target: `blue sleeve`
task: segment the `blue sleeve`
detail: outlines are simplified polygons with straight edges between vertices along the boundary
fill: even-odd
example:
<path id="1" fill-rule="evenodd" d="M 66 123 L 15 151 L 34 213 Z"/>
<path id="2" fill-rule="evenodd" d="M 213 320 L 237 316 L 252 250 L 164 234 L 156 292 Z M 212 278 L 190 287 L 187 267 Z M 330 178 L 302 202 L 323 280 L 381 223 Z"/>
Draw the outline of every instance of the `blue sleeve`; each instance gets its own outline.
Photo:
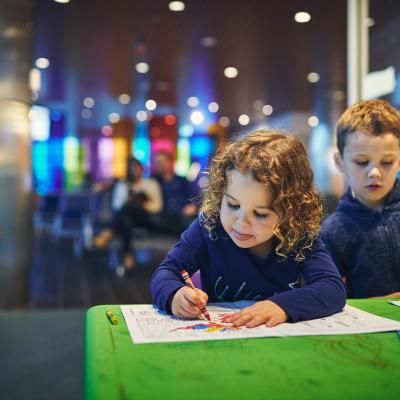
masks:
<path id="1" fill-rule="evenodd" d="M 207 257 L 207 251 L 204 239 L 204 233 L 201 228 L 199 218 L 197 218 L 181 236 L 179 240 L 153 274 L 151 282 L 151 292 L 153 300 L 157 307 L 163 310 L 168 310 L 167 304 L 170 297 L 175 292 L 181 287 L 185 285 L 180 273 L 181 269 L 186 269 L 190 276 L 199 269 L 202 263 L 204 263 Z"/>
<path id="2" fill-rule="evenodd" d="M 302 263 L 302 272 L 305 283 L 305 287 L 295 289 L 279 293 L 268 299 L 277 304 L 286 311 L 290 322 L 319 318 L 333 314 L 342 310 L 346 301 L 346 294 L 345 287 L 337 270 L 332 260 L 321 239 L 317 238 L 314 242 L 312 249 L 306 252 L 306 259 Z"/>

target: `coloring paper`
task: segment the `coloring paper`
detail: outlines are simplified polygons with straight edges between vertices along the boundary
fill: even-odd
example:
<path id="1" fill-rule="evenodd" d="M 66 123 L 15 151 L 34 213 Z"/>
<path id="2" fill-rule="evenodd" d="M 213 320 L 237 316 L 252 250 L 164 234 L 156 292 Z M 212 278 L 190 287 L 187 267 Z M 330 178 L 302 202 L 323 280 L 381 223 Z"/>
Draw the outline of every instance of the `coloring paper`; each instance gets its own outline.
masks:
<path id="1" fill-rule="evenodd" d="M 221 316 L 233 313 L 252 304 L 252 302 L 242 301 L 243 302 L 207 304 L 207 308 L 211 317 L 211 322 L 202 317 L 195 319 L 185 319 L 165 314 L 153 306 L 149 305 L 123 305 L 121 308 L 132 339 L 134 343 L 180 342 L 187 341 L 234 339 L 265 337 L 300 336 L 309 335 L 332 335 L 365 333 L 398 330 L 400 329 L 400 322 L 395 321 L 377 316 L 347 305 L 343 311 L 329 317 L 295 323 L 285 323 L 273 328 L 269 328 L 263 325 L 255 328 L 237 327 L 221 322 Z"/>

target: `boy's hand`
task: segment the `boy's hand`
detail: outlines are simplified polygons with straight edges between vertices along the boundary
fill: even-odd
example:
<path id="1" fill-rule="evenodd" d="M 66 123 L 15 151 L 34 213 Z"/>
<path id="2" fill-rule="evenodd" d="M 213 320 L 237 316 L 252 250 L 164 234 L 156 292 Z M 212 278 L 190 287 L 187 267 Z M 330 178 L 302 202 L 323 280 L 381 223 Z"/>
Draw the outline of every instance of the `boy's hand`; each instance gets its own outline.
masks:
<path id="1" fill-rule="evenodd" d="M 171 308 L 172 313 L 176 316 L 188 318 L 194 318 L 202 314 L 201 310 L 206 304 L 208 300 L 208 295 L 200 289 L 193 289 L 187 286 L 184 286 L 177 291 L 174 296 L 172 301 Z"/>
<path id="2" fill-rule="evenodd" d="M 242 326 L 244 325 L 249 328 L 255 327 L 264 324 L 269 327 L 271 327 L 286 322 L 288 318 L 286 312 L 279 306 L 275 303 L 269 300 L 266 300 L 258 302 L 253 305 L 248 307 L 237 313 L 228 316 L 223 319 L 224 322 L 232 323 L 235 326 Z"/>
<path id="3" fill-rule="evenodd" d="M 394 292 L 392 293 L 391 293 L 387 295 L 383 296 L 379 296 L 371 297 L 372 298 L 400 298 L 400 292 Z"/>

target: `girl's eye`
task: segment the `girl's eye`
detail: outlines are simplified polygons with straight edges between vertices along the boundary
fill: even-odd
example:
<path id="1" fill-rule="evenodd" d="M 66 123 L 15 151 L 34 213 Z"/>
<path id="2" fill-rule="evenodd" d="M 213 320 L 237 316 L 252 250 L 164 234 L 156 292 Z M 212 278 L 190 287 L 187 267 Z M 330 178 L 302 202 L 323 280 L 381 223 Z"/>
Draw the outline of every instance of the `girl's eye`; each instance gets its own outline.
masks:
<path id="1" fill-rule="evenodd" d="M 254 211 L 254 214 L 256 218 L 261 218 L 259 219 L 266 218 L 267 216 L 267 214 L 260 213 L 256 211 Z"/>
<path id="2" fill-rule="evenodd" d="M 240 207 L 239 205 L 235 205 L 228 202 L 227 203 L 228 207 L 235 210 L 239 209 Z"/>
<path id="3" fill-rule="evenodd" d="M 384 166 L 391 166 L 393 163 L 393 161 L 383 161 L 382 164 Z"/>

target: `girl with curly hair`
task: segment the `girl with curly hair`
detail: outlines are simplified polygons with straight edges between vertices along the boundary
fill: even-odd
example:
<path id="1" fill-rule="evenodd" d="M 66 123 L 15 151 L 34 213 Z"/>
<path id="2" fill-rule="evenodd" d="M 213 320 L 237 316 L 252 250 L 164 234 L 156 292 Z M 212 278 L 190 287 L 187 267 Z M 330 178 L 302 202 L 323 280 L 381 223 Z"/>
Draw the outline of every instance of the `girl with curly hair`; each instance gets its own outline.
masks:
<path id="1" fill-rule="evenodd" d="M 236 138 L 218 151 L 211 161 L 207 186 L 203 190 L 203 199 L 200 215 L 182 235 L 180 240 L 153 274 L 151 285 L 153 299 L 159 308 L 180 317 L 192 318 L 200 315 L 208 300 L 215 302 L 253 300 L 257 302 L 225 319 L 237 326 L 254 327 L 263 324 L 269 326 L 330 315 L 341 310 L 345 303 L 345 289 L 334 263 L 317 235 L 320 226 L 321 210 L 320 200 L 313 183 L 313 174 L 303 145 L 296 137 L 269 130 L 260 130 Z M 194 290 L 187 286 L 180 275 L 183 268 L 191 275 L 199 270 L 201 274 L 201 289 Z"/>

